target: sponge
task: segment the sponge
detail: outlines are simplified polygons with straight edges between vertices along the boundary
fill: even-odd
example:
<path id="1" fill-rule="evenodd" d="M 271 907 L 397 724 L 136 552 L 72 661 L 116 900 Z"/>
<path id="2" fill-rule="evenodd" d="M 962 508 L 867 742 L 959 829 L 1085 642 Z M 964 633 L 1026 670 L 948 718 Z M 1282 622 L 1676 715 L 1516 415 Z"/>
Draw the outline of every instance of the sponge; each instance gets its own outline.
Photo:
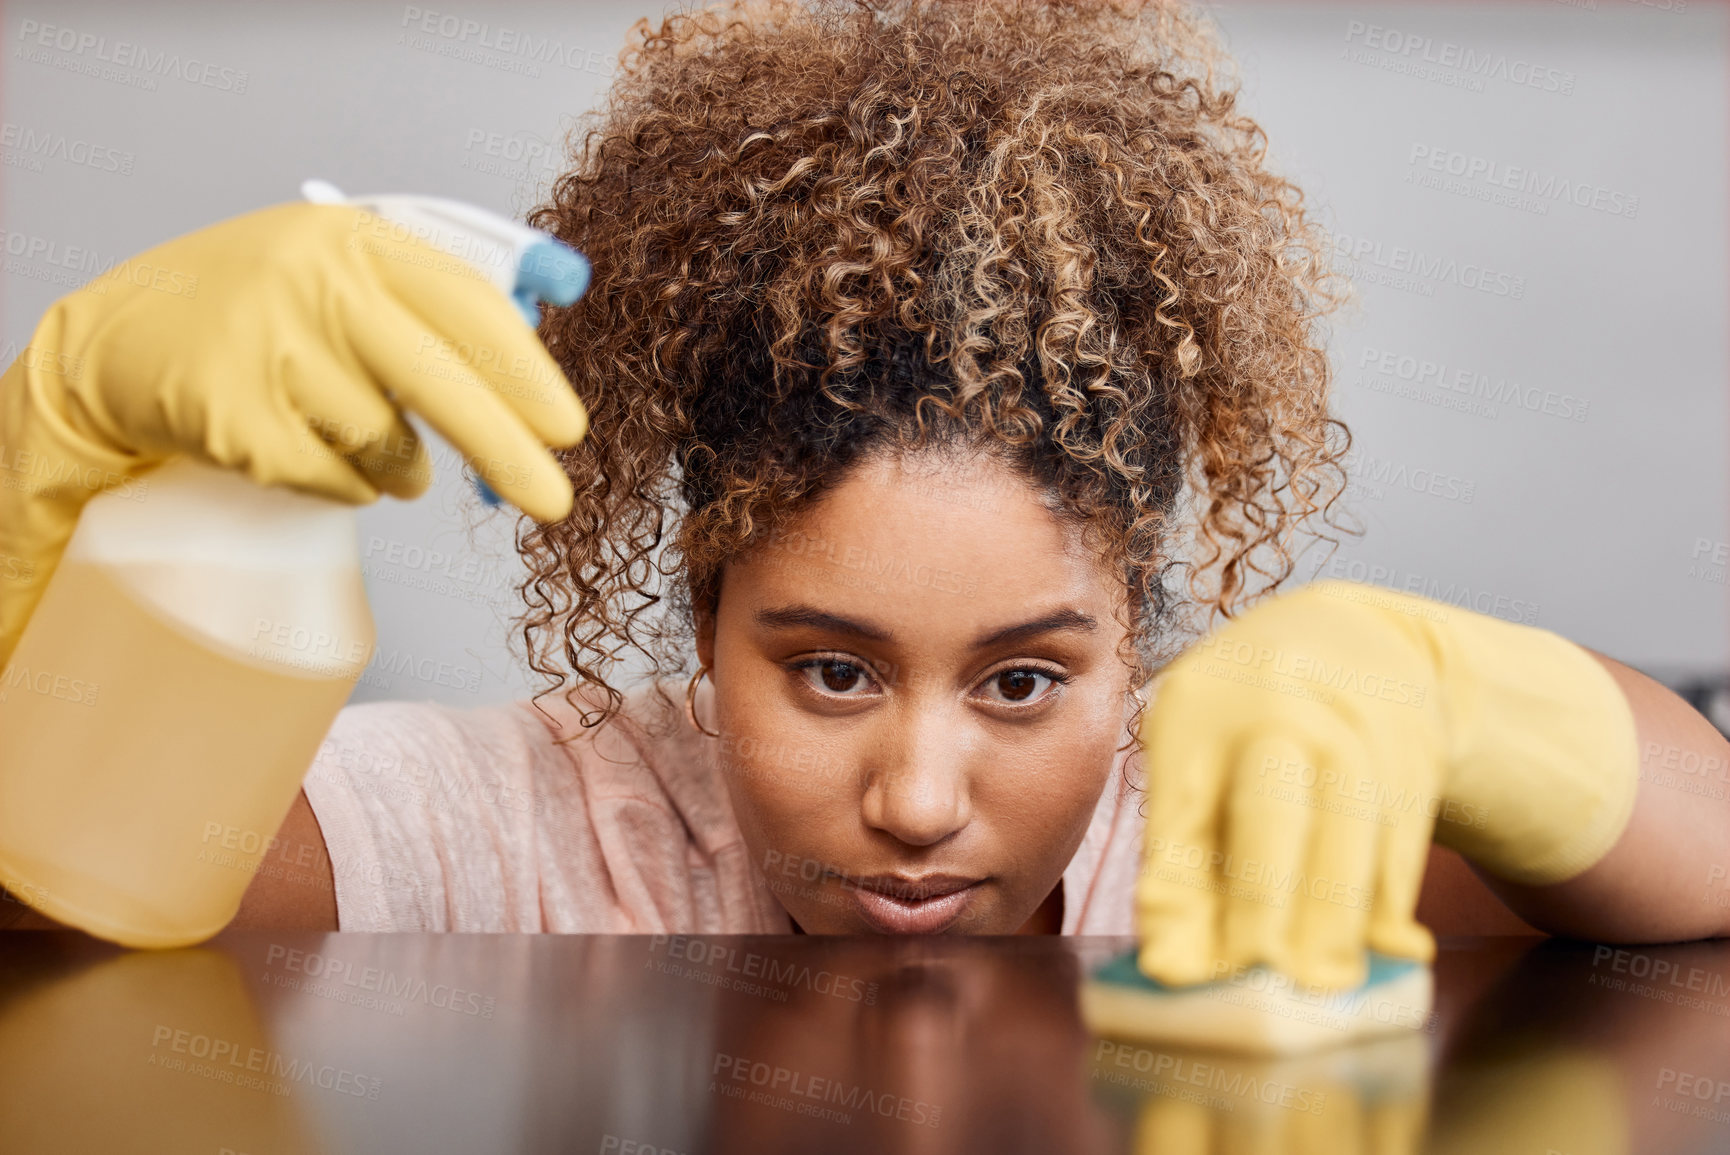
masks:
<path id="1" fill-rule="evenodd" d="M 1369 952 L 1367 977 L 1362 987 L 1340 991 L 1299 986 L 1287 976 L 1262 967 L 1232 969 L 1213 982 L 1185 987 L 1169 987 L 1140 973 L 1134 948 L 1099 967 L 1082 985 L 1079 1004 L 1087 1027 L 1096 1035 L 1261 1056 L 1292 1055 L 1381 1035 L 1421 1029 L 1426 1025 L 1434 998 L 1431 969 L 1422 963 Z"/>

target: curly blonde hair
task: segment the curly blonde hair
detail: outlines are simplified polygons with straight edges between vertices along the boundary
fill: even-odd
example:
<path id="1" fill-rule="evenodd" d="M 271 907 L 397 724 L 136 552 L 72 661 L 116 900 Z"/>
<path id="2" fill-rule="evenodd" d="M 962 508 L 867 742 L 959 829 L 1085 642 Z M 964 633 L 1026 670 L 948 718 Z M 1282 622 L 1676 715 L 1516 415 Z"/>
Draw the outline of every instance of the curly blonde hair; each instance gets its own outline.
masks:
<path id="1" fill-rule="evenodd" d="M 1158 667 L 1162 634 L 1181 606 L 1227 617 L 1292 574 L 1297 534 L 1339 497 L 1349 433 L 1327 413 L 1330 370 L 1316 322 L 1337 303 L 1324 231 L 1305 217 L 1300 190 L 1266 169 L 1263 131 L 1236 110 L 1236 86 L 1206 25 L 1172 3 L 982 0 L 747 0 L 636 25 L 607 104 L 571 137 L 571 164 L 530 219 L 589 256 L 595 278 L 581 302 L 546 314 L 540 332 L 592 415 L 592 436 L 561 456 L 577 495 L 567 520 L 520 530 L 518 545 L 529 566 L 519 627 L 531 667 L 552 684 L 599 689 L 584 726 L 613 717 L 624 699 L 608 680 L 631 649 L 660 671 L 685 670 L 696 616 L 714 610 L 723 563 L 780 531 L 870 452 L 962 443 L 998 454 L 1083 527 L 1128 586 L 1128 661 L 1140 684 Z"/>

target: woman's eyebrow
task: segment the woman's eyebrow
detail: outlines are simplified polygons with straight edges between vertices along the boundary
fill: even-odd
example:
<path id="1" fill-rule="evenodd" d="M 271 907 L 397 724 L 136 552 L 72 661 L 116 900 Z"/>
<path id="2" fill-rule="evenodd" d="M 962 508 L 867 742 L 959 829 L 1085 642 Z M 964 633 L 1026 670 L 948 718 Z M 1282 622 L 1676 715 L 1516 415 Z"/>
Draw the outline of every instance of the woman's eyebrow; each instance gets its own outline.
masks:
<path id="1" fill-rule="evenodd" d="M 1044 633 L 1061 630 L 1091 631 L 1097 628 L 1097 620 L 1091 616 L 1069 608 L 1063 608 L 1036 619 L 994 631 L 977 639 L 973 645 L 976 650 L 1007 642 L 1018 641 Z"/>
<path id="2" fill-rule="evenodd" d="M 774 628 L 810 627 L 848 634 L 883 643 L 893 642 L 893 638 L 888 632 L 876 626 L 802 604 L 779 608 L 757 610 L 755 620 L 759 625 Z"/>
<path id="3" fill-rule="evenodd" d="M 754 618 L 759 625 L 772 628 L 808 627 L 829 630 L 883 643 L 893 642 L 892 634 L 880 627 L 806 605 L 795 605 L 787 607 L 757 610 Z M 1058 630 L 1092 631 L 1097 628 L 1097 620 L 1091 616 L 1069 608 L 1063 608 L 1029 621 L 995 630 L 978 638 L 972 645 L 975 650 Z"/>

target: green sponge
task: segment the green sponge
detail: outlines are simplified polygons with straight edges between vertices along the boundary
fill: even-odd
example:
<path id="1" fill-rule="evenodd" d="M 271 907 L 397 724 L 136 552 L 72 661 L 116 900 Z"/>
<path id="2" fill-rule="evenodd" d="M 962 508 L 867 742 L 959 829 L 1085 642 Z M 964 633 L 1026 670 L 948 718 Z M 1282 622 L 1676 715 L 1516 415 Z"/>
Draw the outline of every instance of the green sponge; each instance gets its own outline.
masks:
<path id="1" fill-rule="evenodd" d="M 1186 987 L 1169 987 L 1143 975 L 1137 965 L 1137 950 L 1131 949 L 1097 968 L 1080 989 L 1080 1006 L 1085 1023 L 1095 1035 L 1256 1055 L 1291 1055 L 1380 1035 L 1421 1029 L 1426 1025 L 1434 996 L 1431 968 L 1418 962 L 1369 952 L 1367 980 L 1356 989 L 1336 991 L 1298 986 L 1291 978 L 1263 967 L 1233 969 L 1212 982 Z"/>

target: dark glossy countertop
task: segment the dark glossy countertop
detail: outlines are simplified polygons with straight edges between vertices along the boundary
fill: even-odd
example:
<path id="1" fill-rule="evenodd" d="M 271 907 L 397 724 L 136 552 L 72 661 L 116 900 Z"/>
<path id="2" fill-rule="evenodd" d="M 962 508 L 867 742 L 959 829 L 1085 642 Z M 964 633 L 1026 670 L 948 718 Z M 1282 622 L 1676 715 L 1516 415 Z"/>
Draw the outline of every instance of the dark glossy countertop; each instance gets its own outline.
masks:
<path id="1" fill-rule="evenodd" d="M 1626 951 L 1533 939 L 1444 939 L 1436 970 L 1436 1011 L 1427 1030 L 1399 1039 L 1277 1063 L 1097 1043 L 1079 1025 L 1074 991 L 1085 966 L 1128 944 L 1124 940 L 1027 938 L 959 940 L 229 933 L 196 950 L 134 954 L 65 931 L 0 935 L 0 1149 L 9 1152 L 161 1152 L 250 1155 L 302 1152 L 557 1152 L 632 1155 L 709 1152 L 1528 1152 L 1532 1154 L 1730 1151 L 1730 941 Z"/>

